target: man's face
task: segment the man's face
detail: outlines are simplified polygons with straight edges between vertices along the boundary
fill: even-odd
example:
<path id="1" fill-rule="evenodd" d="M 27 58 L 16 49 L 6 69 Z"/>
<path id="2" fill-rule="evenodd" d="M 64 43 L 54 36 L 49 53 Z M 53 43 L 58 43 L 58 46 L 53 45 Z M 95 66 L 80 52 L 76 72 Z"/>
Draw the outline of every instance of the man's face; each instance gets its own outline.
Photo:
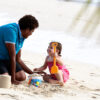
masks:
<path id="1" fill-rule="evenodd" d="M 24 38 L 28 38 L 31 34 L 32 36 L 32 32 L 34 32 L 34 28 L 33 30 L 27 29 L 23 30 L 22 31 L 22 35 Z"/>

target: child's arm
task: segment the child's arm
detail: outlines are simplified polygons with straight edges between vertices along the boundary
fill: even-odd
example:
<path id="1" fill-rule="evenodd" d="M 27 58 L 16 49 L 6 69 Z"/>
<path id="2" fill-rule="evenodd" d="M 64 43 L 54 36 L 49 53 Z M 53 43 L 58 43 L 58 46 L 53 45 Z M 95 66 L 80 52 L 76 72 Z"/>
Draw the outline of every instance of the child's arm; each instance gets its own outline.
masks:
<path id="1" fill-rule="evenodd" d="M 52 54 L 53 58 L 55 55 L 56 59 L 56 63 L 57 61 L 60 65 L 64 65 L 64 64 L 60 56 L 57 55 L 57 53 Z"/>
<path id="2" fill-rule="evenodd" d="M 61 57 L 56 57 L 56 63 L 57 61 L 60 65 L 64 65 L 63 61 L 62 61 Z"/>
<path id="3" fill-rule="evenodd" d="M 39 68 L 36 68 L 32 70 L 34 71 L 42 71 L 46 69 L 47 67 L 47 56 L 46 59 L 44 63 L 44 65 Z"/>

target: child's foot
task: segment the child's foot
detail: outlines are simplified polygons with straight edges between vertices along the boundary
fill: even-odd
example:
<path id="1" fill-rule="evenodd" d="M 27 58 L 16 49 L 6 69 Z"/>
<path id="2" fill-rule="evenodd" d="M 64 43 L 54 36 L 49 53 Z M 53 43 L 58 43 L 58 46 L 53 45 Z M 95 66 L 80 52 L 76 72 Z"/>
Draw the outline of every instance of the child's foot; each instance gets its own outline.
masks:
<path id="1" fill-rule="evenodd" d="M 59 81 L 58 83 L 60 86 L 64 86 L 64 83 Z"/>

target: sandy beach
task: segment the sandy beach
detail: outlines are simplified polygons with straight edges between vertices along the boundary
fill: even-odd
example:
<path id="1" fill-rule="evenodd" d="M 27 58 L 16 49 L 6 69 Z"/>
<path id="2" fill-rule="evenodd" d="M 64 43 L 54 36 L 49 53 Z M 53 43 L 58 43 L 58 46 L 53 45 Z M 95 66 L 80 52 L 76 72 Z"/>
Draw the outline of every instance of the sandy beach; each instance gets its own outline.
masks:
<path id="1" fill-rule="evenodd" d="M 64 62 L 70 73 L 70 77 L 68 81 L 65 85 L 66 86 L 62 87 L 58 85 L 52 85 L 44 82 L 39 86 L 41 87 L 30 86 L 27 84 L 27 80 L 23 82 L 19 85 L 11 85 L 11 87 L 7 89 L 3 88 L 0 88 L 0 100 L 49 100 L 62 100 L 60 99 L 67 100 L 100 100 L 100 69 L 99 62 L 97 65 L 92 63 L 92 60 L 91 63 L 74 60 L 69 59 L 67 56 L 64 56 Z M 54 31 L 64 32 L 68 32 L 69 27 L 72 22 L 72 21 L 76 15 L 76 12 L 80 9 L 82 4 L 75 3 L 71 2 L 66 2 L 59 0 L 29 0 L 31 1 L 23 0 L 3 0 L 1 1 L 0 2 L 0 25 L 11 22 L 17 22 L 17 20 L 21 17 L 26 14 L 30 14 L 35 15 L 39 21 L 40 26 L 38 30 L 44 30 L 48 32 L 49 30 Z M 22 49 L 22 58 L 27 66 L 31 69 L 35 68 L 36 67 L 40 67 L 44 62 L 46 53 L 41 53 L 41 48 L 42 48 L 39 44 L 40 48 L 40 54 L 39 52 L 29 51 L 24 47 L 24 49 Z M 80 22 L 77 27 L 81 26 L 81 28 L 75 28 L 75 30 L 74 30 L 77 34 L 78 35 L 80 33 L 81 29 L 86 22 L 87 20 L 88 22 L 91 14 L 93 13 L 90 11 L 95 9 L 94 5 L 92 8 L 89 8 L 85 15 L 80 19 L 77 19 L 81 21 Z M 100 31 L 97 28 L 94 33 L 93 38 L 98 41 L 99 40 L 98 36 Z M 100 57 L 99 54 L 99 50 L 98 48 L 97 52 L 98 57 Z M 88 32 L 86 32 L 88 35 L 85 34 L 87 38 L 89 36 Z M 93 25 L 92 21 L 90 23 Z M 73 35 L 73 32 L 70 34 Z M 44 42 L 46 41 L 43 41 L 44 45 L 45 44 Z M 96 60 L 99 61 L 99 58 Z M 48 73 L 48 70 L 45 71 Z M 33 48 L 35 49 L 34 45 Z M 32 40 L 35 41 L 35 40 L 36 39 Z M 71 28 L 73 27 L 72 25 Z"/>
<path id="2" fill-rule="evenodd" d="M 68 99 L 69 100 L 76 100 L 74 99 L 81 100 L 95 100 L 93 99 L 99 100 L 100 98 L 100 82 L 99 80 L 100 76 L 100 72 L 99 74 L 100 68 L 97 66 L 96 66 L 89 64 L 82 63 L 74 61 L 69 61 L 68 59 L 64 59 L 64 63 L 65 63 L 67 67 L 70 72 L 70 77 L 68 81 L 65 85 L 66 86 L 62 87 L 58 85 L 53 85 L 43 82 L 42 83 L 40 86 L 41 87 L 30 86 L 26 83 L 28 82 L 27 80 L 23 82 L 19 85 L 18 86 L 14 85 L 10 85 L 12 86 L 8 89 L 0 88 L 0 99 L 3 100 L 7 99 L 10 100 L 26 100 L 28 99 L 33 100 L 37 99 L 42 100 L 42 99 L 55 100 L 60 100 L 62 97 L 64 100 Z M 22 58 L 28 66 L 29 68 L 33 69 L 34 67 L 38 67 L 42 65 L 44 61 L 45 57 L 44 55 L 38 54 L 32 54 L 28 52 L 23 51 L 23 55 Z M 38 60 L 38 61 L 36 60 L 37 58 Z M 48 72 L 47 70 L 46 72 Z"/>

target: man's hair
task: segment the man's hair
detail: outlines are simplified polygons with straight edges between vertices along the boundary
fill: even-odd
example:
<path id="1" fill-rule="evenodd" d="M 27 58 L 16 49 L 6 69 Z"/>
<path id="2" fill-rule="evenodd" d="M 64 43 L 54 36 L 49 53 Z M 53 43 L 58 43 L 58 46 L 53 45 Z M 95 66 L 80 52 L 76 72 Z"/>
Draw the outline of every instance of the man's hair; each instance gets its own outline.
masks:
<path id="1" fill-rule="evenodd" d="M 18 23 L 20 27 L 20 29 L 24 30 L 25 29 L 30 29 L 31 30 L 37 28 L 39 25 L 38 21 L 34 16 L 30 15 L 27 15 L 23 16 L 23 17 L 19 19 Z"/>

